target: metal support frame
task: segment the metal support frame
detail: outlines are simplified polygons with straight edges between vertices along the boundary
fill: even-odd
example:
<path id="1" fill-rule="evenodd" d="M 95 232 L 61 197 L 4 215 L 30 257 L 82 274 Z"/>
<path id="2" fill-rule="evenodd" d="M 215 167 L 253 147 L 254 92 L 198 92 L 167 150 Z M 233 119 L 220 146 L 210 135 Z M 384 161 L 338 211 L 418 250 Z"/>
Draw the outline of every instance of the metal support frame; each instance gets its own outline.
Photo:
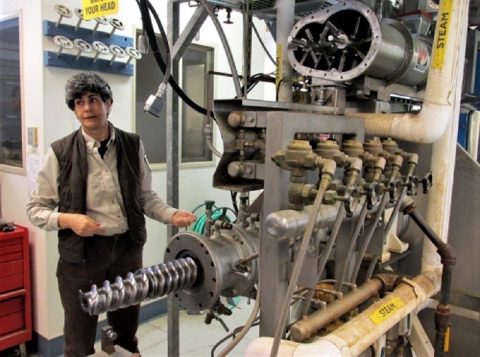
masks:
<path id="1" fill-rule="evenodd" d="M 208 15 L 208 13 L 203 6 L 199 6 L 194 13 L 186 26 L 183 31 L 179 36 L 175 43 L 171 45 L 172 60 L 178 60 L 184 53 L 200 29 Z M 173 21 L 173 19 L 170 20 Z"/>
<path id="2" fill-rule="evenodd" d="M 178 97 L 169 85 L 168 85 L 166 100 L 166 139 L 167 137 L 166 146 L 167 186 L 167 203 L 174 207 L 178 207 L 179 201 L 179 136 L 179 110 Z M 179 356 L 179 304 L 172 294 L 167 297 L 168 315 L 168 356 L 173 357 Z M 167 6 L 168 21 L 167 28 L 168 44 L 172 47 L 176 42 L 179 37 L 179 4 L 177 1 L 169 0 Z M 178 230 L 174 225 L 168 225 L 167 230 L 167 238 L 169 242 Z M 172 73 L 178 73 L 179 61 L 178 55 L 172 61 Z"/>
<path id="3" fill-rule="evenodd" d="M 249 79 L 251 74 L 251 61 L 252 39 L 253 16 L 252 7 L 252 0 L 244 0 L 243 26 L 243 74 L 243 98 L 246 99 L 247 97 Z"/>
<path id="4" fill-rule="evenodd" d="M 167 203 L 174 207 L 179 207 L 179 124 L 180 120 L 179 109 L 179 99 L 177 94 L 168 85 L 166 100 L 166 155 L 167 177 Z M 180 7 L 181 1 L 175 0 L 168 0 L 167 9 L 168 18 L 167 31 L 168 41 L 171 48 L 172 60 L 172 73 L 179 73 L 179 63 L 180 59 L 185 52 L 204 22 L 208 15 L 207 11 L 202 6 L 198 7 L 194 14 L 189 21 L 182 33 L 180 33 Z M 178 301 L 170 294 L 167 298 L 168 313 L 167 311 L 168 323 L 168 357 L 178 357 L 180 352 L 179 343 L 179 306 Z M 172 225 L 167 226 L 167 238 L 169 242 L 178 231 L 178 229 Z"/>

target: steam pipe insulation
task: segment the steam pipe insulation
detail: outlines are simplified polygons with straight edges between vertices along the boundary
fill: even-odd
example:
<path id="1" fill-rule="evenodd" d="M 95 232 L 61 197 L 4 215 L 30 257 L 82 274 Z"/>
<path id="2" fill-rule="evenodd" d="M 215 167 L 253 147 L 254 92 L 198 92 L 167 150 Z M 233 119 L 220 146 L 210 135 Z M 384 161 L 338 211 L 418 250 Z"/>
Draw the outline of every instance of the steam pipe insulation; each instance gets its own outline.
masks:
<path id="1" fill-rule="evenodd" d="M 468 14 L 469 0 L 440 0 L 439 18 L 436 26 L 432 56 L 432 61 L 428 75 L 425 93 L 421 111 L 417 114 L 408 113 L 404 114 L 360 113 L 354 115 L 365 118 L 365 129 L 367 135 L 386 137 L 420 143 L 433 143 L 440 139 L 446 130 L 449 123 L 455 116 L 455 102 L 460 102 L 460 97 L 465 59 L 465 48 Z"/>
<path id="2" fill-rule="evenodd" d="M 450 318 L 451 314 L 449 304 L 453 267 L 456 262 L 456 257 L 453 249 L 449 244 L 442 241 L 440 237 L 436 234 L 423 217 L 416 210 L 416 203 L 410 198 L 403 201 L 407 204 L 403 210 L 404 214 L 408 214 L 427 237 L 435 246 L 441 258 L 441 262 L 443 265 L 441 286 L 440 295 L 440 300 L 436 310 L 435 317 L 436 336 L 435 341 L 435 356 L 444 356 L 446 351 L 445 347 L 448 343 L 447 335 L 450 328 Z"/>
<path id="3" fill-rule="evenodd" d="M 279 349 L 279 353 L 282 357 L 323 356 L 343 356 L 358 356 L 383 335 L 409 314 L 413 312 L 435 293 L 436 281 L 441 278 L 436 270 L 423 272 L 411 280 L 403 278 L 401 283 L 388 295 L 375 303 L 355 317 L 329 334 L 310 343 L 298 343 L 291 341 L 282 340 Z M 247 348 L 245 356 L 258 357 L 268 356 L 273 344 L 273 337 L 263 337 L 253 340 Z"/>

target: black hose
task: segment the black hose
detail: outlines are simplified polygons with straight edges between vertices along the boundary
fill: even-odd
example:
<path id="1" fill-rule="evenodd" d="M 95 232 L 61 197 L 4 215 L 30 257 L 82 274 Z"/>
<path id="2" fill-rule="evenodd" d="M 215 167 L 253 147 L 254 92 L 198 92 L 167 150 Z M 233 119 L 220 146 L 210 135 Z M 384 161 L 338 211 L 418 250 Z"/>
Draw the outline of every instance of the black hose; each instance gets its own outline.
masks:
<path id="1" fill-rule="evenodd" d="M 154 56 L 157 63 L 160 68 L 165 75 L 167 67 L 159 49 L 151 20 L 148 11 L 150 11 L 154 17 L 158 27 L 163 28 L 159 17 L 152 5 L 148 0 L 136 0 L 141 13 L 143 27 L 144 25 L 145 32 L 151 45 Z M 169 75 L 168 82 L 183 101 L 194 110 L 203 115 L 207 115 L 207 110 L 196 103 L 191 99 L 188 96 L 180 87 L 173 76 Z M 210 116 L 215 120 L 214 112 L 210 112 Z M 166 51 L 169 51 L 167 46 Z"/>

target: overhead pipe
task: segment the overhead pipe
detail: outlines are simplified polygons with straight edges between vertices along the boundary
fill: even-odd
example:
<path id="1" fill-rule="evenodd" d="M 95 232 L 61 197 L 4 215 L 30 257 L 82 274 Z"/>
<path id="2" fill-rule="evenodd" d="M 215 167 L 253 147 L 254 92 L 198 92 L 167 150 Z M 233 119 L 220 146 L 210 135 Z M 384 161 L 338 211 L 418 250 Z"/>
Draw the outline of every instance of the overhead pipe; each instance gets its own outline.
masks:
<path id="1" fill-rule="evenodd" d="M 408 113 L 404 114 L 366 113 L 355 113 L 355 116 L 364 117 L 366 134 L 374 136 L 387 137 L 419 143 L 432 143 L 440 139 L 445 132 L 449 123 L 455 114 L 453 109 L 455 102 L 461 100 L 457 94 L 461 89 L 464 64 L 465 44 L 466 40 L 465 36 L 468 22 L 468 14 L 469 0 L 441 0 L 438 15 L 438 20 L 435 32 L 431 66 L 429 70 L 423 103 L 421 111 L 417 114 Z"/>
<path id="2" fill-rule="evenodd" d="M 289 0 L 277 0 L 275 5 L 277 18 L 276 31 L 276 42 L 277 46 L 276 50 L 277 58 L 276 84 L 279 102 L 290 103 L 292 102 L 292 88 L 291 83 L 292 69 L 288 60 L 288 38 L 290 29 L 293 27 L 295 15 L 295 1 Z"/>

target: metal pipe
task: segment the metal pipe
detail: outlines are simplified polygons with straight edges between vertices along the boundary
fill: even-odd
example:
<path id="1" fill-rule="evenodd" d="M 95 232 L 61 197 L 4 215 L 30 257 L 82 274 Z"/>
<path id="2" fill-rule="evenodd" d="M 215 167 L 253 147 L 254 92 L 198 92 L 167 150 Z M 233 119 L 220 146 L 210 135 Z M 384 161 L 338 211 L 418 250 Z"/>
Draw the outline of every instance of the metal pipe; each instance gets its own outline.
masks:
<path id="1" fill-rule="evenodd" d="M 206 0 L 199 0 L 200 2 L 205 8 L 209 16 L 215 27 L 220 38 L 222 44 L 224 48 L 233 78 L 234 85 L 237 97 L 238 98 L 242 98 L 242 92 L 240 84 L 240 80 L 235 64 L 230 47 L 227 40 L 224 32 L 220 24 L 218 19 L 214 13 L 212 9 Z"/>
<path id="2" fill-rule="evenodd" d="M 320 356 L 358 356 L 400 321 L 420 306 L 435 293 L 436 281 L 441 278 L 437 271 L 426 271 L 411 280 L 405 279 L 387 296 L 373 304 L 364 311 L 331 333 L 311 343 L 296 343 L 292 341 L 282 341 L 278 353 L 283 357 Z M 259 357 L 268 356 L 273 342 L 272 338 L 264 337 L 253 340 L 247 348 L 245 355 Z M 384 317 L 381 312 L 385 312 L 388 310 Z"/>
<path id="3" fill-rule="evenodd" d="M 274 337 L 274 341 L 271 352 L 271 356 L 274 357 L 277 355 L 279 343 L 285 332 L 285 327 L 287 319 L 287 313 L 289 310 L 291 300 L 294 293 L 308 247 L 312 235 L 315 227 L 315 221 L 322 204 L 322 202 L 328 187 L 332 180 L 336 168 L 336 164 L 333 160 L 325 159 L 317 156 L 315 160 L 315 166 L 321 168 L 321 177 L 317 193 L 313 205 L 313 210 L 311 215 L 308 220 L 304 233 L 290 279 L 280 314 L 278 323 L 275 329 Z"/>
<path id="4" fill-rule="evenodd" d="M 442 0 L 440 4 L 439 17 L 435 33 L 432 57 L 433 62 L 429 71 L 423 103 L 420 113 L 416 114 L 355 113 L 355 116 L 364 117 L 366 134 L 374 136 L 387 137 L 419 143 L 432 143 L 440 139 L 447 129 L 448 125 L 455 116 L 454 103 L 460 100 L 459 94 L 461 89 L 464 61 L 466 32 L 467 28 L 469 0 Z M 456 56 L 448 55 L 455 52 Z M 434 125 L 432 125 L 432 118 L 434 118 Z"/>
<path id="5" fill-rule="evenodd" d="M 295 237 L 301 236 L 303 234 L 309 218 L 312 213 L 312 205 L 308 205 L 304 207 L 304 209 L 299 211 L 288 209 L 275 212 L 268 215 L 265 221 L 269 233 L 274 239 L 281 240 L 289 239 Z M 331 227 L 334 223 L 340 206 L 344 202 L 338 202 L 332 205 L 322 205 L 319 212 L 316 216 L 315 229 L 319 229 L 327 227 Z M 362 202 L 366 198 L 362 197 L 357 208 L 352 214 L 352 215 L 345 218 L 346 221 L 357 219 L 360 215 Z M 379 205 L 378 204 L 367 212 L 373 214 L 378 210 Z"/>
<path id="6" fill-rule="evenodd" d="M 347 252 L 345 256 L 345 262 L 350 262 L 351 257 L 353 253 L 360 231 L 363 226 L 368 210 L 367 211 L 368 202 L 369 201 L 365 200 L 360 213 L 360 216 L 355 227 L 354 231 L 351 236 L 349 240 L 349 246 Z M 337 291 L 341 291 L 346 277 L 346 273 L 348 268 L 348 264 L 343 264 L 338 280 L 336 283 L 335 288 Z"/>
<path id="7" fill-rule="evenodd" d="M 318 263 L 318 276 L 317 281 L 319 281 L 325 268 L 327 261 L 330 256 L 331 252 L 333 248 L 342 223 L 346 215 L 346 211 L 345 204 L 341 204 L 336 217 L 327 245 L 321 255 L 320 259 Z M 309 307 L 315 291 L 314 289 L 310 289 L 306 296 L 304 301 L 301 316 L 307 314 Z"/>
<path id="8" fill-rule="evenodd" d="M 361 263 L 365 254 L 371 239 L 372 238 L 378 223 L 385 209 L 386 205 L 388 201 L 388 193 L 383 193 L 379 206 L 373 221 L 369 228 L 368 232 L 366 233 L 365 238 L 361 247 L 357 255 L 355 263 L 350 280 L 353 283 L 355 283 L 357 277 L 360 269 Z"/>
<path id="9" fill-rule="evenodd" d="M 402 204 L 402 201 L 407 191 L 407 186 L 403 186 L 400 195 L 396 203 L 395 204 L 393 211 L 384 230 L 384 242 L 386 239 L 386 237 L 391 229 Z"/>
<path id="10" fill-rule="evenodd" d="M 291 327 L 290 332 L 291 339 L 296 342 L 300 342 L 310 337 L 315 333 L 338 319 L 345 314 L 370 298 L 376 296 L 381 289 L 383 289 L 383 284 L 381 280 L 374 277 L 361 286 L 357 289 L 345 295 L 342 299 L 338 299 L 327 305 L 326 309 L 317 310 L 317 311 L 308 316 L 305 316 Z"/>
<path id="11" fill-rule="evenodd" d="M 277 54 L 276 53 L 277 61 L 276 84 L 279 102 L 289 103 L 292 102 L 292 88 L 291 83 L 292 69 L 289 63 L 288 56 L 288 38 L 290 30 L 294 25 L 295 13 L 295 2 L 290 0 L 276 0 L 277 18 L 276 32 Z"/>
<path id="12" fill-rule="evenodd" d="M 211 75 L 219 75 L 228 77 L 232 77 L 232 75 L 227 73 L 212 71 L 208 71 L 206 77 L 206 101 L 207 105 L 206 110 L 206 115 L 204 123 L 204 132 L 207 146 L 213 154 L 220 158 L 222 157 L 222 153 L 219 152 L 215 147 L 213 143 L 213 135 L 211 115 L 212 110 L 210 105 L 212 105 L 210 95 Z"/>
<path id="13" fill-rule="evenodd" d="M 314 229 L 316 217 L 321 207 L 323 198 L 329 185 L 332 180 L 335 171 L 336 165 L 333 160 L 326 160 L 319 157 L 315 160 L 318 167 L 322 167 L 321 171 L 322 175 L 316 197 L 313 206 L 313 210 L 307 224 L 294 266 L 282 308 L 277 326 L 275 330 L 275 337 L 271 352 L 271 356 L 274 357 L 277 355 L 279 343 L 284 335 L 287 316 L 289 309 L 291 299 L 296 288 L 298 278 L 300 274 L 303 263 L 312 234 Z"/>
<path id="14" fill-rule="evenodd" d="M 450 326 L 450 309 L 449 304 L 453 266 L 455 265 L 456 259 L 453 249 L 449 244 L 444 242 L 435 232 L 425 220 L 416 210 L 416 203 L 411 199 L 404 201 L 409 202 L 404 209 L 404 213 L 409 215 L 417 225 L 437 249 L 438 253 L 441 258 L 441 262 L 443 265 L 440 300 L 436 310 L 435 317 L 436 334 L 435 345 L 435 356 L 445 356 L 445 350 L 446 336 Z"/>

